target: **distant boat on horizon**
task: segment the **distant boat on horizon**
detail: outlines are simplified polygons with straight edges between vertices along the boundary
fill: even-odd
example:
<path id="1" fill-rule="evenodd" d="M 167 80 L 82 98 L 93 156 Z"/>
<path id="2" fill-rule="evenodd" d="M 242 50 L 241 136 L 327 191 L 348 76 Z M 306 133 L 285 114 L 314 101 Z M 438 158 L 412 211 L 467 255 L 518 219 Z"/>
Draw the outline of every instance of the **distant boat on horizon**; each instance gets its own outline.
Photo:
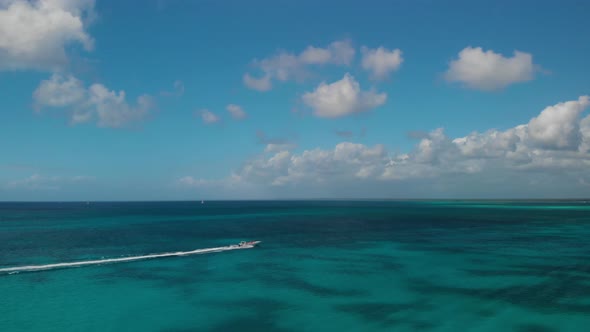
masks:
<path id="1" fill-rule="evenodd" d="M 201 204 L 204 204 L 204 202 L 205 201 L 201 200 Z"/>

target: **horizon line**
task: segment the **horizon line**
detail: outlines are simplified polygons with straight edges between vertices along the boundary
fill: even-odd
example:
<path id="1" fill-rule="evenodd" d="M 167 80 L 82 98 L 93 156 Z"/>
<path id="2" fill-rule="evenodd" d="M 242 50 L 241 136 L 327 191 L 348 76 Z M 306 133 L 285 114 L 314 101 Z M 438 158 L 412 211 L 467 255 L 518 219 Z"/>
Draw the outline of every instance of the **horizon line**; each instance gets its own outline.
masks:
<path id="1" fill-rule="evenodd" d="M 352 202 L 361 201 L 590 201 L 590 197 L 573 197 L 571 198 L 288 198 L 266 199 L 203 199 L 185 200 L 181 199 L 147 200 L 32 200 L 28 201 L 22 200 L 7 201 L 0 200 L 0 204 L 7 203 L 122 203 L 177 202 L 255 202 L 290 201 L 348 201 Z"/>

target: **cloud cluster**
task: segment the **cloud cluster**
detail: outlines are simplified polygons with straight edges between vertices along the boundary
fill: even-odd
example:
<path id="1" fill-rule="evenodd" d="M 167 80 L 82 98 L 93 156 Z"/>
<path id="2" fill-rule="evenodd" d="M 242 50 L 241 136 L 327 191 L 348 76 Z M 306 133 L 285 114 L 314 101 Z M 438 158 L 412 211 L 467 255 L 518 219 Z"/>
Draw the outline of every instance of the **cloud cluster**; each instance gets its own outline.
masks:
<path id="1" fill-rule="evenodd" d="M 259 60 L 255 59 L 252 64 L 256 68 L 263 74 L 258 77 L 253 76 L 248 73 L 244 74 L 243 81 L 248 88 L 260 91 L 269 91 L 272 87 L 272 81 L 302 80 L 309 75 L 307 67 L 314 65 L 325 65 L 327 64 L 345 66 L 350 65 L 355 55 L 355 51 L 349 40 L 333 42 L 324 48 L 309 46 L 299 54 L 289 53 L 285 51 L 281 51 L 270 57 Z"/>
<path id="2" fill-rule="evenodd" d="M 67 110 L 72 124 L 91 122 L 96 122 L 99 127 L 119 128 L 144 119 L 154 107 L 154 101 L 149 95 L 139 96 L 135 105 L 130 105 L 126 100 L 125 91 L 114 92 L 101 84 L 96 84 L 86 87 L 82 81 L 71 75 L 53 74 L 49 80 L 43 80 L 33 94 L 35 106 L 38 112 L 48 108 L 58 108 Z"/>
<path id="3" fill-rule="evenodd" d="M 503 88 L 514 83 L 533 80 L 536 67 L 533 63 L 531 54 L 515 51 L 514 56 L 509 59 L 491 50 L 485 51 L 481 48 L 467 47 L 460 52 L 457 59 L 451 62 L 445 76 L 448 82 L 459 82 L 470 88 L 484 90 L 493 90 Z M 307 67 L 311 65 L 325 64 L 350 65 L 354 56 L 355 51 L 348 41 L 333 42 L 326 48 L 317 48 L 310 46 L 298 55 L 282 52 L 272 57 L 261 60 L 257 60 L 253 63 L 264 73 L 259 79 L 245 73 L 244 82 L 249 88 L 265 92 L 272 88 L 272 81 L 301 80 L 308 75 Z M 335 118 L 367 111 L 384 104 L 387 99 L 387 94 L 373 91 L 361 91 L 359 83 L 347 72 L 341 80 L 331 83 L 322 82 L 314 91 L 305 93 L 301 99 L 303 103 L 311 108 L 316 116 L 326 118 Z M 382 46 L 374 49 L 363 46 L 362 51 L 361 67 L 370 73 L 370 78 L 376 81 L 383 80 L 399 69 L 404 60 L 400 49 L 388 49 Z"/>
<path id="4" fill-rule="evenodd" d="M 61 70 L 69 62 L 65 51 L 69 46 L 80 45 L 86 50 L 93 49 L 93 40 L 86 31 L 86 21 L 93 16 L 94 0 L 2 0 L 0 4 L 0 70 L 22 70 L 29 69 L 49 71 Z"/>
<path id="5" fill-rule="evenodd" d="M 451 62 L 445 75 L 446 81 L 462 83 L 469 88 L 481 90 L 494 90 L 503 88 L 514 83 L 529 81 L 533 79 L 535 70 L 531 54 L 517 51 L 515 51 L 513 57 L 506 57 L 491 50 L 485 51 L 480 47 L 475 48 L 467 47 L 460 52 L 457 59 Z"/>
<path id="6" fill-rule="evenodd" d="M 444 76 L 447 81 L 460 83 L 469 88 L 487 91 L 501 89 L 511 84 L 532 80 L 539 66 L 533 63 L 532 54 L 516 51 L 512 57 L 506 57 L 491 50 L 484 51 L 481 47 L 467 47 L 460 51 L 457 58 L 449 63 L 449 67 Z M 253 66 L 259 70 L 261 74 L 257 76 L 246 73 L 243 77 L 243 82 L 248 88 L 260 91 L 267 91 L 272 89 L 273 81 L 303 80 L 310 75 L 308 70 L 308 66 L 329 64 L 349 66 L 354 58 L 355 50 L 349 41 L 335 41 L 325 48 L 318 48 L 309 46 L 299 54 L 290 53 L 282 51 L 270 57 L 253 61 Z M 370 73 L 370 78 L 377 81 L 388 78 L 390 74 L 399 69 L 404 60 L 401 49 L 388 49 L 382 46 L 374 49 L 363 46 L 361 50 L 361 67 Z"/>
<path id="7" fill-rule="evenodd" d="M 314 91 L 305 93 L 302 97 L 302 100 L 305 104 L 313 109 L 315 115 L 319 117 L 330 118 L 340 117 L 356 113 L 364 112 L 377 107 L 383 105 L 387 99 L 387 93 L 378 93 L 374 91 L 362 91 L 359 84 L 352 75 L 346 73 L 341 80 L 329 84 L 322 82 Z"/>
<path id="8" fill-rule="evenodd" d="M 522 181 L 526 185 L 550 181 L 554 184 L 580 185 L 590 182 L 590 175 L 587 171 L 590 166 L 590 115 L 580 119 L 583 112 L 590 104 L 590 97 L 582 96 L 576 100 L 560 103 L 546 108 L 528 122 L 503 131 L 492 129 L 482 133 L 474 132 L 464 137 L 450 138 L 440 128 L 424 134 L 411 152 L 394 154 L 390 153 L 381 145 L 369 146 L 347 142 L 338 143 L 333 150 L 314 149 L 296 153 L 287 150 L 269 151 L 263 155 L 247 162 L 232 175 L 232 181 L 274 187 L 311 185 L 327 187 L 341 186 L 346 183 L 353 187 L 362 183 L 381 184 L 405 183 L 427 180 L 433 188 L 440 184 L 454 179 L 455 186 L 466 178 L 473 182 L 464 185 L 480 188 L 509 181 Z M 504 188 L 503 194 L 509 196 L 511 188 Z"/>
<path id="9" fill-rule="evenodd" d="M 92 50 L 94 41 L 87 31 L 87 25 L 94 18 L 94 0 L 0 0 L 0 70 L 37 70 L 53 72 L 50 78 L 41 82 L 33 94 L 34 104 L 37 112 L 49 108 L 65 108 L 72 124 L 88 122 L 96 122 L 99 127 L 122 127 L 145 118 L 154 105 L 153 98 L 147 95 L 140 96 L 135 105 L 130 105 L 126 100 L 125 91 L 113 91 L 101 84 L 93 84 L 88 87 L 80 80 L 68 73 L 68 50 L 72 47 L 81 46 L 88 51 Z M 178 94 L 183 90 L 182 83 L 178 81 L 175 86 Z"/>

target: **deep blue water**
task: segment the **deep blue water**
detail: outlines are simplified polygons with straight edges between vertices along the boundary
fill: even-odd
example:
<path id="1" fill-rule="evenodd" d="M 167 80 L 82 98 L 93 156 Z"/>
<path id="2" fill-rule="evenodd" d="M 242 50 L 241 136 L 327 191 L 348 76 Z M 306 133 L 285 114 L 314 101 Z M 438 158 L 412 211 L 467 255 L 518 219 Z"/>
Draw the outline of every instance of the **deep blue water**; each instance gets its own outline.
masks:
<path id="1" fill-rule="evenodd" d="M 263 240 L 260 248 L 209 254 L 15 274 L 0 274 L 0 331 L 332 331 L 588 331 L 590 316 L 590 204 L 583 201 L 357 201 L 258 201 L 240 202 L 38 203 L 0 203 L 0 268 L 32 264 L 46 264 L 218 247 L 244 240 Z"/>

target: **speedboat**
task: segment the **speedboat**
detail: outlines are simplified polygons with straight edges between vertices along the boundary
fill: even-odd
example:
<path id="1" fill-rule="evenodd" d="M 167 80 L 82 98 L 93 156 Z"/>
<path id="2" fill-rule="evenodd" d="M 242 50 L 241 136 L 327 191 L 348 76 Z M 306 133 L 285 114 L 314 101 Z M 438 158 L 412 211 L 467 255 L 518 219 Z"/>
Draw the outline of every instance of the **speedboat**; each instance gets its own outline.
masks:
<path id="1" fill-rule="evenodd" d="M 241 241 L 239 244 L 240 247 L 254 247 L 260 243 L 262 242 L 260 241 Z"/>

